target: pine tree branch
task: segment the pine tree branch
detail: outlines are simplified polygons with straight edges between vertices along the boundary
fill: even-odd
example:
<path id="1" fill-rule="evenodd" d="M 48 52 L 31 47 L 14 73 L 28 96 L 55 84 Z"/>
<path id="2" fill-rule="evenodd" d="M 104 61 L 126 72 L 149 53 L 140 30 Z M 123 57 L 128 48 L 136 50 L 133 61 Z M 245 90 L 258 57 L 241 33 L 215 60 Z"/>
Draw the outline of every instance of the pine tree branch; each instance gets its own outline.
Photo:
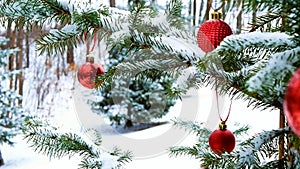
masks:
<path id="1" fill-rule="evenodd" d="M 264 109 L 270 107 L 275 107 L 280 108 L 282 104 L 281 100 L 282 98 L 282 92 L 278 96 L 278 91 L 285 91 L 284 90 L 284 86 L 287 82 L 287 77 L 281 77 L 273 72 L 269 72 L 265 74 L 258 79 L 259 81 L 264 79 L 266 74 L 270 77 L 270 73 L 273 73 L 266 84 L 260 83 L 256 85 L 262 88 L 260 91 L 256 90 L 252 90 L 247 86 L 251 84 L 255 85 L 255 83 L 249 81 L 254 77 L 261 73 L 258 72 L 273 69 L 266 67 L 267 63 L 271 61 L 274 56 L 275 58 L 271 65 L 276 67 L 277 59 L 282 60 L 285 58 L 291 58 L 291 56 L 287 56 L 288 53 L 284 53 L 285 57 L 284 58 L 282 53 L 279 58 L 275 56 L 282 52 L 295 47 L 295 43 L 290 40 L 290 36 L 282 33 L 247 33 L 249 34 L 231 36 L 225 39 L 218 48 L 199 61 L 198 64 L 199 71 L 206 72 L 206 77 L 203 82 L 207 84 L 215 84 L 216 79 L 217 81 L 219 92 L 225 94 L 229 94 L 233 97 L 238 98 L 242 98 L 249 101 L 249 105 L 254 104 L 255 108 L 261 107 Z M 267 88 L 274 88 L 274 79 L 279 79 L 276 81 L 278 88 L 275 93 L 273 90 L 264 90 Z M 291 65 L 286 62 L 282 65 Z M 293 58 L 297 55 L 294 51 Z M 291 51 L 298 50 L 296 48 Z M 267 91 L 269 93 L 262 94 Z M 275 34 L 277 38 L 274 38 Z"/>
<path id="2" fill-rule="evenodd" d="M 261 162 L 266 159 L 264 158 L 269 158 L 278 153 L 278 140 L 275 139 L 277 139 L 282 135 L 286 134 L 290 132 L 290 128 L 285 128 L 281 129 L 269 131 L 268 131 L 258 134 L 255 136 L 241 143 L 241 147 L 238 153 L 239 153 L 239 161 L 236 167 L 236 168 L 251 167 L 259 167 L 264 164 Z M 277 161 L 276 159 L 271 162 L 264 165 L 266 166 L 263 167 L 271 167 L 278 166 L 278 159 Z"/>
<path id="3" fill-rule="evenodd" d="M 125 62 L 121 63 L 117 66 L 116 67 L 117 71 L 116 72 L 117 77 L 120 74 L 124 74 L 131 73 L 129 74 L 140 72 L 142 72 L 146 70 L 150 70 L 152 69 L 162 71 L 176 71 L 177 69 L 177 67 L 181 67 L 182 66 L 182 62 L 178 62 L 177 60 L 171 59 L 159 59 L 155 60 L 150 59 L 146 60 L 137 62 L 133 63 L 135 62 L 129 63 L 131 62 Z"/>
<path id="4" fill-rule="evenodd" d="M 179 146 L 175 147 L 171 147 L 170 150 L 169 148 L 170 156 L 176 156 L 174 157 L 181 156 L 185 156 L 187 155 L 193 157 L 197 157 L 198 153 L 198 149 L 195 147 L 190 147 Z"/>
<path id="5" fill-rule="evenodd" d="M 56 133 L 49 129 L 41 128 L 41 126 L 40 125 L 38 129 L 34 124 L 30 124 L 28 123 L 32 123 L 27 121 L 27 126 L 29 127 L 24 129 L 25 139 L 29 141 L 27 142 L 32 142 L 32 147 L 35 147 L 35 151 L 42 153 L 50 157 L 59 158 L 66 156 L 72 157 L 74 154 L 78 154 L 84 157 L 85 158 L 92 158 L 97 157 L 101 153 L 99 152 L 95 152 L 91 151 L 92 148 L 83 141 L 78 135 L 70 133 L 62 134 Z"/>
<path id="6" fill-rule="evenodd" d="M 69 9 L 65 9 L 57 0 L 29 0 L 27 1 L 19 1 L 1 2 L 0 15 L 13 20 L 17 23 L 17 25 L 21 27 L 25 24 L 31 25 L 34 23 L 38 23 L 38 22 L 43 24 L 48 20 L 56 19 L 61 21 L 61 23 L 65 22 L 70 20 L 70 14 L 71 16 Z"/>
<path id="7" fill-rule="evenodd" d="M 40 37 L 42 38 L 35 41 L 37 45 L 37 50 L 41 53 L 47 52 L 49 54 L 59 54 L 64 53 L 67 49 L 67 47 L 71 45 L 75 45 L 79 43 L 81 40 L 79 35 L 78 34 L 84 31 L 82 30 L 81 30 L 77 27 L 74 25 L 66 25 L 66 26 L 61 29 L 63 30 L 51 30 L 50 33 L 42 36 Z"/>
<path id="8" fill-rule="evenodd" d="M 175 119 L 177 120 L 172 120 L 174 126 L 181 128 L 183 128 L 187 130 L 190 130 L 190 132 L 194 133 L 198 136 L 200 136 L 204 138 L 208 138 L 212 131 L 208 130 L 208 129 L 201 126 L 202 125 L 195 122 L 189 121 L 184 121 L 180 119 Z"/>
<path id="9" fill-rule="evenodd" d="M 167 16 L 167 22 L 171 25 L 169 26 L 177 28 L 179 29 L 183 29 L 183 25 L 184 21 L 182 17 L 181 16 L 182 14 L 183 4 L 181 0 L 171 0 L 168 5 L 165 11 L 165 13 Z"/>
<path id="10" fill-rule="evenodd" d="M 264 68 L 260 70 L 253 76 L 247 81 L 247 87 L 250 92 L 257 92 L 261 97 L 264 102 L 273 102 L 278 107 L 282 105 L 286 87 L 289 80 L 293 73 L 297 70 L 300 65 L 300 57 L 299 59 L 300 52 L 300 48 L 298 47 L 296 48 L 274 54 L 269 60 L 269 61 Z M 272 91 L 267 90 L 265 89 L 272 88 Z"/>
<path id="11" fill-rule="evenodd" d="M 209 147 L 208 142 L 208 138 L 211 132 L 209 131 L 206 133 L 201 133 L 203 127 L 190 121 L 180 121 L 175 121 L 175 125 L 181 127 L 187 128 L 197 134 L 199 132 L 198 138 L 197 143 L 191 146 L 179 146 L 170 148 L 170 155 L 178 156 L 179 155 L 188 155 L 200 160 L 202 162 L 201 166 L 208 168 L 224 168 L 229 169 L 252 168 L 278 168 L 278 164 L 281 162 L 278 158 L 278 139 L 282 136 L 291 133 L 290 128 L 285 128 L 259 133 L 243 142 L 238 138 L 243 135 L 248 131 L 249 127 L 244 126 L 234 131 L 233 132 L 236 138 L 236 145 L 235 150 L 230 153 L 223 153 L 222 155 L 218 155 L 212 152 Z M 285 154 L 284 161 L 284 165 L 287 166 L 288 162 L 286 159 L 290 154 L 288 149 Z"/>
<path id="12" fill-rule="evenodd" d="M 273 11 L 282 9 L 283 1 L 285 0 L 244 0 L 244 4 L 246 12 L 247 11 L 255 11 L 253 10 L 263 11 L 267 10 L 268 11 Z"/>
<path id="13" fill-rule="evenodd" d="M 185 62 L 196 63 L 194 62 L 198 61 L 201 56 L 201 52 L 198 53 L 197 51 L 200 51 L 197 45 L 195 44 L 190 44 L 190 43 L 186 41 L 182 41 L 182 40 L 175 37 L 169 37 L 161 35 L 155 36 L 148 36 L 140 32 L 140 33 L 136 32 L 133 36 L 134 42 L 136 42 L 139 44 L 149 46 L 154 50 L 158 50 L 171 54 L 175 55 Z"/>
<path id="14" fill-rule="evenodd" d="M 253 32 L 260 28 L 262 28 L 266 25 L 277 19 L 281 19 L 283 16 L 280 14 L 275 12 L 273 13 L 268 13 L 264 15 L 260 16 L 256 18 L 255 23 L 247 23 L 253 27 L 249 30 L 249 32 Z"/>
<path id="15" fill-rule="evenodd" d="M 61 158 L 65 156 L 71 157 L 76 154 L 83 158 L 79 166 L 81 168 L 85 168 L 90 169 L 94 168 L 101 169 L 105 163 L 102 158 L 103 155 L 108 154 L 111 159 L 115 159 L 116 164 L 116 168 L 120 167 L 121 165 L 130 161 L 132 157 L 131 152 L 124 152 L 124 153 L 120 150 L 114 150 L 111 153 L 103 152 L 99 146 L 101 143 L 100 135 L 96 134 L 92 144 L 88 143 L 83 137 L 76 134 L 70 133 L 58 133 L 57 128 L 51 127 L 49 129 L 49 123 L 46 128 L 44 123 L 35 119 L 27 118 L 25 126 L 23 128 L 23 132 L 27 141 L 30 142 L 37 152 L 42 153 L 52 158 Z"/>

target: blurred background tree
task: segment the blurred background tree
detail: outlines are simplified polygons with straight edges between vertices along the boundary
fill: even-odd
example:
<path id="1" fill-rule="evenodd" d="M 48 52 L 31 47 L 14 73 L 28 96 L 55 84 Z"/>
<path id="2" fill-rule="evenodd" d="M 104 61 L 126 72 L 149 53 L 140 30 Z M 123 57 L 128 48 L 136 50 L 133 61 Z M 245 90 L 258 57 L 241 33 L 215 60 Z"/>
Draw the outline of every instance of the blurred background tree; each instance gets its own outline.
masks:
<path id="1" fill-rule="evenodd" d="M 15 76 L 21 73 L 18 71 L 10 71 L 8 68 L 8 61 L 9 57 L 16 54 L 19 51 L 15 49 L 9 49 L 5 48 L 6 44 L 7 44 L 8 40 L 3 37 L 0 37 L 0 79 L 1 79 L 0 84 L 0 145 L 5 144 L 13 145 L 12 138 L 17 135 L 20 131 L 23 117 L 24 117 L 24 113 L 20 104 L 22 97 L 15 90 L 10 88 L 10 77 Z M 4 164 L 4 160 L 2 157 L 1 149 L 0 151 L 0 166 Z"/>

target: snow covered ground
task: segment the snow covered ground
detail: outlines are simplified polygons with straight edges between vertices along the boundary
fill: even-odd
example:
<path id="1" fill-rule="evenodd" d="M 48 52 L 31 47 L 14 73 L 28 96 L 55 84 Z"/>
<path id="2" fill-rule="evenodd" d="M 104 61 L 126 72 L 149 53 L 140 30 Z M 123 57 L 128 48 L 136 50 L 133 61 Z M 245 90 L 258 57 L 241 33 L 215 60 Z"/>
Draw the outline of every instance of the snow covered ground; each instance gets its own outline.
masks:
<path id="1" fill-rule="evenodd" d="M 170 168 L 177 169 L 187 168 L 194 169 L 200 169 L 200 161 L 187 157 L 170 157 L 165 148 L 177 145 L 192 145 L 196 139 L 194 135 L 191 135 L 180 130 L 176 131 L 182 138 L 175 141 L 164 137 L 173 127 L 168 123 L 163 125 L 140 131 L 125 134 L 121 134 L 102 131 L 102 134 L 104 142 L 103 149 L 109 148 L 109 146 L 119 146 L 125 150 L 130 150 L 137 155 L 134 160 L 123 167 L 130 169 Z M 52 121 L 63 128 L 73 131 L 82 131 L 82 127 L 93 127 L 95 122 L 103 123 L 100 117 L 90 111 L 84 111 L 84 119 L 78 107 L 78 100 L 83 99 L 77 93 L 84 93 L 85 95 L 90 92 L 76 85 L 80 89 L 71 90 L 68 83 L 61 83 L 62 90 L 56 94 L 56 98 L 53 107 L 53 112 L 50 114 L 56 115 L 49 118 Z M 43 155 L 34 152 L 24 140 L 22 140 L 22 135 L 15 138 L 16 143 L 14 147 L 4 146 L 2 150 L 6 165 L 0 168 L 7 169 L 51 169 L 55 168 L 76 169 L 80 158 L 74 157 L 75 158 L 50 159 Z M 194 114 L 189 116 L 199 122 L 207 122 L 211 121 L 208 115 L 214 107 L 213 100 L 214 92 L 207 88 L 196 90 L 192 90 L 184 97 L 182 102 L 178 102 L 164 120 L 172 119 L 175 117 L 180 117 L 184 114 Z M 243 124 L 249 124 L 252 128 L 252 132 L 277 128 L 278 116 L 278 112 L 274 111 L 263 111 L 248 109 L 245 102 L 239 100 L 233 102 L 231 115 L 228 122 L 229 130 L 235 122 Z M 228 99 L 225 98 L 224 107 L 224 112 L 228 112 Z M 129 141 L 135 142 L 133 149 L 130 149 Z M 85 119 L 94 119 L 90 123 L 86 123 Z M 85 110 L 84 105 L 79 106 Z M 183 117 L 189 118 L 187 115 Z M 139 141 L 144 143 L 139 144 Z"/>

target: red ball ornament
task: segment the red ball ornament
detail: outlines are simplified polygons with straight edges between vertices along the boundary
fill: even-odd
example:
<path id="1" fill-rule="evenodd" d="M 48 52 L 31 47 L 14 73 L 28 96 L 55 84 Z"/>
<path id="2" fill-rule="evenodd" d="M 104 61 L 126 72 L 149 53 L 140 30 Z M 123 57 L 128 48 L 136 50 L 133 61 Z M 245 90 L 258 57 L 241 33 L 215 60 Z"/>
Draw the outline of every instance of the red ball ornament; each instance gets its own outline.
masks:
<path id="1" fill-rule="evenodd" d="M 220 155 L 224 153 L 224 152 L 228 152 L 228 153 L 232 152 L 235 146 L 235 138 L 232 132 L 231 131 L 226 129 L 226 125 L 225 122 L 223 122 L 219 125 L 219 129 L 214 131 L 210 136 L 209 139 L 209 145 L 212 151 L 216 154 Z"/>
<path id="2" fill-rule="evenodd" d="M 89 89 L 94 89 L 96 86 L 95 80 L 96 76 L 98 76 L 105 73 L 104 69 L 101 65 L 94 63 L 94 57 L 92 56 L 87 56 L 86 59 L 86 63 L 81 66 L 78 71 L 77 74 L 78 81 L 79 81 L 81 85 Z"/>
<path id="3" fill-rule="evenodd" d="M 290 80 L 287 87 L 284 99 L 284 112 L 287 119 L 287 121 L 289 125 L 295 134 L 300 137 L 300 67 L 294 74 Z"/>
<path id="4" fill-rule="evenodd" d="M 197 38 L 198 46 L 206 53 L 210 52 L 216 48 L 225 37 L 233 34 L 231 29 L 229 25 L 220 19 L 221 17 L 221 13 L 217 12 L 213 12 L 215 13 L 212 13 L 212 19 L 207 21 L 202 24 L 198 30 L 197 34 Z"/>

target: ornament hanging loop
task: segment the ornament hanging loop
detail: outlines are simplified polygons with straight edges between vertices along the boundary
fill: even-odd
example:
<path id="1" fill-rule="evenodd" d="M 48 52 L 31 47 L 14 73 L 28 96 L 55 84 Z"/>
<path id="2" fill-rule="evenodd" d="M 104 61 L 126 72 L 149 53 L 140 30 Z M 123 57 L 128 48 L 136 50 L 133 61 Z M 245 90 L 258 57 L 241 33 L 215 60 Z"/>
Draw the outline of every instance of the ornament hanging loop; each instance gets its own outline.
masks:
<path id="1" fill-rule="evenodd" d="M 90 49 L 87 41 L 87 33 L 85 32 L 83 32 L 83 40 L 86 46 L 87 52 L 88 54 L 93 52 L 96 44 L 97 38 L 96 34 L 94 34 L 93 41 L 92 49 L 91 47 Z"/>
<path id="2" fill-rule="evenodd" d="M 215 90 L 217 105 L 217 109 L 218 113 L 221 123 L 219 127 L 223 129 L 226 129 L 227 125 L 226 127 L 226 123 L 230 115 L 231 111 L 232 103 L 232 98 L 230 101 L 229 112 L 228 110 L 227 116 L 224 121 L 223 119 L 222 119 L 219 108 L 219 102 L 218 95 L 217 84 L 217 80 L 215 83 Z"/>
<path id="3" fill-rule="evenodd" d="M 212 0 L 208 0 L 209 5 L 210 3 L 210 8 L 212 9 L 216 12 L 223 8 L 224 7 L 226 3 L 225 0 L 222 0 L 222 4 L 218 7 L 216 7 L 214 8 L 212 4 L 213 3 Z"/>

